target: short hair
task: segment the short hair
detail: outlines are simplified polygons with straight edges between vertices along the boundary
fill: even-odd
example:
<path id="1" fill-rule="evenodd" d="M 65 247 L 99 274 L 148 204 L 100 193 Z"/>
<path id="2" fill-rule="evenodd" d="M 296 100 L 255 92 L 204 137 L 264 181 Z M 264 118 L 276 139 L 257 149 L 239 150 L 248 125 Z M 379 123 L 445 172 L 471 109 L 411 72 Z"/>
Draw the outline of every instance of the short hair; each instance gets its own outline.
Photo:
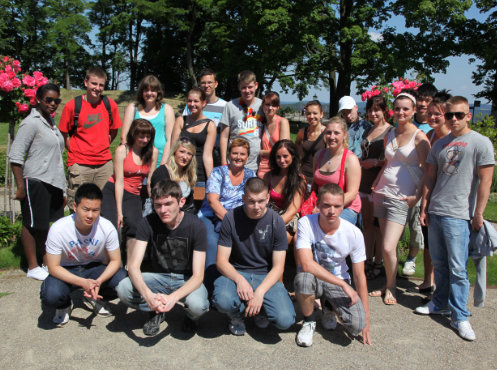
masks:
<path id="1" fill-rule="evenodd" d="M 459 104 L 466 104 L 469 108 L 469 103 L 467 99 L 465 97 L 461 96 L 454 96 L 449 99 L 448 100 L 446 104 L 448 106 Z"/>
<path id="2" fill-rule="evenodd" d="M 437 89 L 433 84 L 429 83 L 424 83 L 416 89 L 417 94 L 417 98 L 426 97 L 433 97 L 437 94 L 438 90 Z"/>
<path id="3" fill-rule="evenodd" d="M 374 107 L 376 107 L 383 111 L 383 112 L 387 112 L 388 110 L 388 106 L 386 100 L 383 96 L 379 95 L 371 97 L 367 100 L 366 107 L 366 112 L 367 112 Z"/>
<path id="4" fill-rule="evenodd" d="M 322 186 L 321 186 L 318 192 L 318 204 L 322 199 L 325 194 L 338 195 L 342 197 L 343 200 L 344 198 L 344 191 L 337 184 L 333 183 L 328 183 Z"/>
<path id="5" fill-rule="evenodd" d="M 308 102 L 307 102 L 304 107 L 304 110 L 307 110 L 308 107 L 313 106 L 318 106 L 321 113 L 322 111 L 323 113 L 323 109 L 321 103 L 320 104 L 319 100 L 313 100 Z"/>
<path id="6" fill-rule="evenodd" d="M 444 113 L 446 110 L 447 101 L 453 96 L 449 94 L 447 90 L 442 90 L 436 93 L 432 100 L 431 104 L 438 106 Z"/>
<path id="7" fill-rule="evenodd" d="M 96 184 L 92 183 L 83 183 L 83 184 L 79 186 L 75 194 L 75 196 L 74 200 L 76 205 L 79 205 L 83 198 L 85 199 L 94 200 L 98 200 L 102 201 L 103 197 L 103 194 L 101 190 Z"/>
<path id="8" fill-rule="evenodd" d="M 151 160 L 153 153 L 154 146 L 155 130 L 152 124 L 148 120 L 141 118 L 132 121 L 128 132 L 126 138 L 126 143 L 130 149 L 132 147 L 138 135 L 143 134 L 145 135 L 148 134 L 151 136 L 149 143 L 141 150 L 140 156 L 143 162 L 147 163 Z"/>
<path id="9" fill-rule="evenodd" d="M 107 75 L 105 71 L 102 68 L 94 66 L 95 67 L 90 67 L 86 72 L 85 80 L 87 80 L 91 77 L 89 76 L 95 76 L 102 79 L 107 80 Z"/>
<path id="10" fill-rule="evenodd" d="M 36 99 L 37 97 L 40 101 L 43 98 L 48 91 L 55 91 L 60 97 L 60 88 L 56 85 L 51 83 L 47 83 L 39 87 L 38 88 L 36 92 Z"/>
<path id="11" fill-rule="evenodd" d="M 175 181 L 168 179 L 163 179 L 154 185 L 151 191 L 152 199 L 157 199 L 166 197 L 170 196 L 175 199 L 179 202 L 183 196 L 179 184 Z"/>
<path id="12" fill-rule="evenodd" d="M 238 84 L 239 84 L 243 83 L 248 84 L 252 82 L 256 82 L 256 77 L 255 73 L 249 70 L 243 70 L 245 71 L 241 71 L 238 75 Z"/>
<path id="13" fill-rule="evenodd" d="M 248 179 L 244 187 L 244 193 L 247 194 L 247 193 L 256 194 L 262 193 L 264 191 L 268 192 L 268 187 L 266 183 L 261 179 L 257 177 L 253 177 L 249 179 Z"/>
<path id="14" fill-rule="evenodd" d="M 228 153 L 230 153 L 233 148 L 236 147 L 242 147 L 246 148 L 249 156 L 250 154 L 250 144 L 247 139 L 246 139 L 242 137 L 235 137 L 230 143 L 228 149 Z"/>
<path id="15" fill-rule="evenodd" d="M 328 122 L 327 121 L 325 125 L 326 129 L 330 124 L 338 124 L 343 132 L 344 134 L 344 141 L 343 146 L 348 149 L 348 127 L 346 122 L 344 118 L 340 116 L 335 116 L 331 118 L 330 118 Z"/>
<path id="16" fill-rule="evenodd" d="M 216 80 L 216 74 L 213 70 L 209 68 L 202 69 L 199 75 L 199 80 L 203 77 L 205 76 L 212 75 L 214 76 L 214 80 Z"/>
<path id="17" fill-rule="evenodd" d="M 280 106 L 280 98 L 278 93 L 271 91 L 270 91 L 266 93 L 262 100 L 263 100 L 263 103 L 267 103 L 272 105 L 275 106 Z"/>
<path id="18" fill-rule="evenodd" d="M 152 75 L 147 75 L 140 81 L 138 87 L 136 97 L 136 101 L 143 107 L 145 107 L 145 101 L 143 97 L 143 93 L 146 89 L 150 89 L 153 91 L 157 92 L 156 104 L 155 105 L 156 109 L 160 109 L 161 104 L 164 97 L 164 94 L 161 82 L 156 76 Z"/>
<path id="19" fill-rule="evenodd" d="M 206 101 L 207 99 L 205 92 L 205 91 L 197 87 L 194 87 L 188 91 L 187 97 L 191 94 L 198 94 L 200 97 L 201 101 Z"/>

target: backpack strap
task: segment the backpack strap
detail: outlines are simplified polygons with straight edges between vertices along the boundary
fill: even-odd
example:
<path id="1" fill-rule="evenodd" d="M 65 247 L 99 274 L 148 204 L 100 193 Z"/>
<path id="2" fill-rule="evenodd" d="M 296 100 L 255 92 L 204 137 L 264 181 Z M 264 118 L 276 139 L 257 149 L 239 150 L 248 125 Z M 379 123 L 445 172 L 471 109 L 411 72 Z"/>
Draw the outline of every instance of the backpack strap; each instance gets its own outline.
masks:
<path id="1" fill-rule="evenodd" d="M 102 96 L 102 100 L 106 109 L 108 113 L 109 119 L 109 127 L 112 127 L 113 123 L 113 117 L 112 115 L 110 102 L 108 97 L 104 95 Z"/>
<path id="2" fill-rule="evenodd" d="M 79 115 L 81 111 L 83 98 L 82 95 L 79 95 L 74 98 L 75 103 L 74 110 L 74 117 L 73 124 L 71 128 L 68 133 L 70 137 L 73 136 L 77 129 L 79 117 Z"/>

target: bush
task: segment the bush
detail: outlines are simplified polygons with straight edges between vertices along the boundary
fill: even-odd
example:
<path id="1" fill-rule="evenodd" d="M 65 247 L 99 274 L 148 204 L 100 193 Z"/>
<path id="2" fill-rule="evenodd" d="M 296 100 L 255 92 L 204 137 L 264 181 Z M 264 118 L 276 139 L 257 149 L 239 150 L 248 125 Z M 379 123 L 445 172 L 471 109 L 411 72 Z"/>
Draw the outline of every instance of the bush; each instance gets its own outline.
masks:
<path id="1" fill-rule="evenodd" d="M 21 221 L 16 221 L 13 225 L 8 217 L 0 216 L 0 248 L 5 248 L 10 247 L 16 244 L 17 240 L 20 239 L 20 236 L 22 225 Z"/>
<path id="2" fill-rule="evenodd" d="M 497 155 L 497 129 L 495 119 L 495 117 L 491 115 L 484 115 L 480 114 L 475 117 L 476 122 L 471 127 L 473 130 L 478 132 L 483 135 L 488 137 L 491 141 L 493 145 L 494 149 L 494 155 Z M 492 192 L 497 192 L 497 174 L 494 170 L 491 191 Z"/>

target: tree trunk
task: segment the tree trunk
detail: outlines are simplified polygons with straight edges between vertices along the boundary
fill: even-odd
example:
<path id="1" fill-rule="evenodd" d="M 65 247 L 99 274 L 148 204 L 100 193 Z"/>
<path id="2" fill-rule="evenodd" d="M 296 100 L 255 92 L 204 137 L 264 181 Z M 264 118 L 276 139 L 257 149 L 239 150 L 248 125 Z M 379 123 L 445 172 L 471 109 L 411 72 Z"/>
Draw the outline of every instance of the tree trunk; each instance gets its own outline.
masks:
<path id="1" fill-rule="evenodd" d="M 190 26 L 188 31 L 186 44 L 187 50 L 186 55 L 187 69 L 190 76 L 191 83 L 193 87 L 198 87 L 198 83 L 195 72 L 193 64 L 193 47 L 192 42 L 195 27 L 196 19 L 196 10 L 195 5 L 192 1 L 190 8 Z"/>
<path id="2" fill-rule="evenodd" d="M 68 49 L 66 49 L 64 64 L 65 82 L 65 86 L 66 90 L 70 90 L 71 89 L 70 80 L 69 70 L 70 62 L 70 53 Z"/>

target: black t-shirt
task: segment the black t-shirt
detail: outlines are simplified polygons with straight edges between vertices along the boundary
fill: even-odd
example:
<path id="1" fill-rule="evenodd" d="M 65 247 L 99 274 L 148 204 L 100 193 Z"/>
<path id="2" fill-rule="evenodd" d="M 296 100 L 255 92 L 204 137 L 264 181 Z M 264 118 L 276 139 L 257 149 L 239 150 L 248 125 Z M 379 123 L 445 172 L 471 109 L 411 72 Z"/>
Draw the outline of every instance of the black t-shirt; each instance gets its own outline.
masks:
<path id="1" fill-rule="evenodd" d="M 185 212 L 183 219 L 176 229 L 172 230 L 167 227 L 160 219 L 154 211 L 153 213 L 142 219 L 137 229 L 136 238 L 138 240 L 148 242 L 146 254 L 149 258 L 150 268 L 145 270 L 149 272 L 175 273 L 188 275 L 192 275 L 192 264 L 193 250 L 205 252 L 208 246 L 207 242 L 205 225 L 195 215 Z"/>
<path id="2" fill-rule="evenodd" d="M 288 244 L 285 225 L 283 219 L 275 212 L 268 208 L 266 213 L 261 219 L 250 219 L 246 214 L 243 205 L 227 212 L 223 219 L 218 244 L 223 246 L 232 248 L 229 260 L 236 270 L 257 274 L 267 274 L 272 267 L 272 255 L 273 251 L 287 250 Z"/>
<path id="3" fill-rule="evenodd" d="M 151 179 L 151 188 L 153 188 L 155 184 L 163 180 L 171 180 L 170 175 L 168 170 L 165 165 L 160 165 L 154 172 Z M 193 189 L 191 189 L 190 193 L 186 199 L 185 203 L 181 210 L 188 212 L 193 213 L 195 212 L 194 205 Z"/>

